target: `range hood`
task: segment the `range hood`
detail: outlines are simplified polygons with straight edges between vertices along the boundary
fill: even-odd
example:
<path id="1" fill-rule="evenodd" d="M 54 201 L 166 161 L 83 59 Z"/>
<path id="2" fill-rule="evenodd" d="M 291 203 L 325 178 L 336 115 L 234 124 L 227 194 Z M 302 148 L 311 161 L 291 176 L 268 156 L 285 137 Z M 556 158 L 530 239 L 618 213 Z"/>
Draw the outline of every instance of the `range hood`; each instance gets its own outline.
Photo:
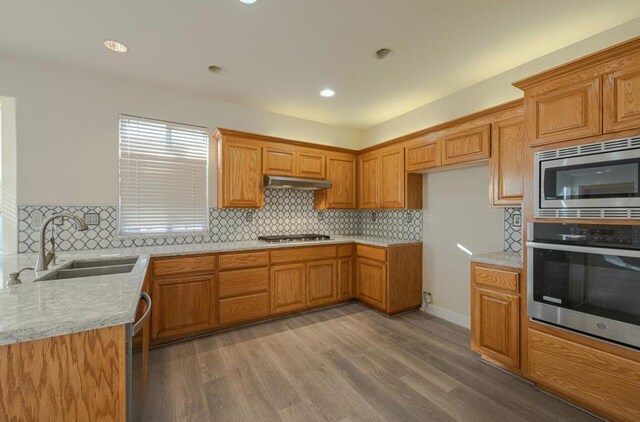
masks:
<path id="1" fill-rule="evenodd" d="M 325 180 L 298 178 L 279 176 L 274 176 L 264 175 L 264 187 L 283 189 L 306 190 L 321 190 L 330 188 L 332 185 L 331 181 Z"/>

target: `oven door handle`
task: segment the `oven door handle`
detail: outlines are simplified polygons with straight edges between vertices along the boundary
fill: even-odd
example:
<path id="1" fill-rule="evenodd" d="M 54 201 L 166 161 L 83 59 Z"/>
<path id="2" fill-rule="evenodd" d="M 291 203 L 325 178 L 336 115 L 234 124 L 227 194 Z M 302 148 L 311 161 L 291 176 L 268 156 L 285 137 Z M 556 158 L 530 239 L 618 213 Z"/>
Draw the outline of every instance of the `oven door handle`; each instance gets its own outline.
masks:
<path id="1" fill-rule="evenodd" d="M 527 242 L 527 247 L 537 249 L 542 249 L 572 252 L 593 254 L 606 255 L 640 258 L 640 251 L 636 250 L 615 249 L 595 247 L 576 246 L 572 245 L 543 243 L 537 242 Z"/>

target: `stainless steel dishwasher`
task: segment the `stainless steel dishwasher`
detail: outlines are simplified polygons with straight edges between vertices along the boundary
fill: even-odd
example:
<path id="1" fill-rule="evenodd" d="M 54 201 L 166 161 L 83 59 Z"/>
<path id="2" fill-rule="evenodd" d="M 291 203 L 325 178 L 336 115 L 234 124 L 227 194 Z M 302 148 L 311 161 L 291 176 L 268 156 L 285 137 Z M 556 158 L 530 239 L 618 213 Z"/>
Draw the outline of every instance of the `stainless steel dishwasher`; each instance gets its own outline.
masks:
<path id="1" fill-rule="evenodd" d="M 148 361 L 150 332 L 147 322 L 151 313 L 152 302 L 150 297 L 146 292 L 142 292 L 140 298 L 140 302 L 146 305 L 140 318 L 132 324 L 127 324 L 126 331 L 126 343 L 127 355 L 126 368 L 127 372 L 126 377 L 127 383 L 127 420 L 131 422 L 136 422 L 141 419 L 144 402 Z M 139 350 L 133 351 L 133 337 L 141 332 L 142 346 Z"/>

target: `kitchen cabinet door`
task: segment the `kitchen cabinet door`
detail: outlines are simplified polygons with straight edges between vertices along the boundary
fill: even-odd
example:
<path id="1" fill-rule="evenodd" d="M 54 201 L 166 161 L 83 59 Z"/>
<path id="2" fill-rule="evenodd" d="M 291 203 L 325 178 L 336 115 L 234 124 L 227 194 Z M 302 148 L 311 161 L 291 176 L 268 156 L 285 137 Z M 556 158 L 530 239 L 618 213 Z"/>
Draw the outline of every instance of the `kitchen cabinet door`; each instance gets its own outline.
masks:
<path id="1" fill-rule="evenodd" d="M 409 172 L 425 170 L 441 166 L 441 161 L 442 155 L 441 153 L 442 139 L 433 139 L 435 140 L 423 141 L 413 145 L 406 146 L 405 157 L 405 170 Z"/>
<path id="2" fill-rule="evenodd" d="M 218 207 L 227 208 L 259 208 L 263 204 L 261 147 L 258 143 L 227 141 L 223 139 L 219 145 L 218 190 Z"/>
<path id="3" fill-rule="evenodd" d="M 442 165 L 449 165 L 466 163 L 483 160 L 490 157 L 490 124 L 463 129 L 457 129 L 451 130 L 445 133 L 442 150 L 442 157 L 441 161 Z"/>
<path id="4" fill-rule="evenodd" d="M 326 179 L 326 155 L 320 153 L 302 152 L 298 152 L 296 159 L 296 176 L 302 178 Z"/>
<path id="5" fill-rule="evenodd" d="M 521 116 L 494 122 L 492 126 L 492 152 L 490 162 L 491 173 L 490 190 L 490 203 L 494 206 L 520 206 L 522 202 L 524 193 L 524 156 L 525 152 L 524 139 L 524 118 Z"/>
<path id="6" fill-rule="evenodd" d="M 472 320 L 472 336 L 473 348 L 489 358 L 509 367 L 516 369 L 520 367 L 519 324 L 520 300 L 519 296 L 478 287 L 473 285 L 472 292 L 474 302 Z"/>
<path id="7" fill-rule="evenodd" d="M 291 149 L 279 149 L 271 147 L 264 147 L 263 152 L 262 173 L 269 175 L 276 175 L 294 177 L 296 173 L 295 164 L 295 152 Z"/>
<path id="8" fill-rule="evenodd" d="M 386 310 L 386 264 L 366 259 L 358 258 L 358 278 L 358 298 L 364 302 L 372 306 L 381 310 Z"/>
<path id="9" fill-rule="evenodd" d="M 271 267 L 271 315 L 304 309 L 306 305 L 305 270 L 305 264 L 276 265 Z"/>
<path id="10" fill-rule="evenodd" d="M 332 187 L 326 190 L 319 191 L 315 193 L 315 207 L 319 209 L 356 209 L 356 157 L 353 155 L 344 155 L 329 155 L 327 158 L 327 180 L 332 181 Z"/>
<path id="11" fill-rule="evenodd" d="M 603 87 L 604 109 L 604 132 L 611 132 L 640 128 L 640 67 L 633 67 L 606 74 L 604 77 Z"/>
<path id="12" fill-rule="evenodd" d="M 401 147 L 400 149 L 390 150 L 383 151 L 380 156 L 380 170 L 381 178 L 380 187 L 381 185 L 380 202 L 381 208 L 385 208 L 389 209 L 396 208 L 403 208 L 405 203 L 405 183 L 404 160 L 404 151 Z"/>
<path id="13" fill-rule="evenodd" d="M 215 294 L 215 276 L 202 276 L 180 277 L 154 280 L 153 293 L 152 320 L 152 329 L 153 339 L 160 341 L 184 337 L 209 330 L 216 327 Z"/>
<path id="14" fill-rule="evenodd" d="M 337 263 L 335 259 L 330 260 L 311 262 L 306 265 L 306 306 L 316 306 L 335 302 L 337 298 L 337 273 L 336 271 Z"/>
<path id="15" fill-rule="evenodd" d="M 353 257 L 347 258 L 340 258 L 337 263 L 338 265 L 337 269 L 338 275 L 338 299 L 347 299 L 353 297 L 353 290 L 354 272 Z"/>
<path id="16" fill-rule="evenodd" d="M 575 75 L 562 86 L 562 81 L 552 81 L 545 85 L 537 86 L 535 92 L 525 95 L 526 124 L 530 146 L 542 145 L 561 141 L 577 139 L 595 135 L 602 133 L 602 97 L 600 85 L 600 76 L 580 78 L 579 75 Z M 577 78 L 579 82 L 572 82 Z"/>
<path id="17" fill-rule="evenodd" d="M 359 174 L 358 181 L 359 187 L 358 191 L 359 203 L 359 208 L 368 209 L 375 209 L 380 207 L 379 195 L 380 187 L 380 157 L 376 155 L 368 155 L 360 157 L 359 162 Z"/>

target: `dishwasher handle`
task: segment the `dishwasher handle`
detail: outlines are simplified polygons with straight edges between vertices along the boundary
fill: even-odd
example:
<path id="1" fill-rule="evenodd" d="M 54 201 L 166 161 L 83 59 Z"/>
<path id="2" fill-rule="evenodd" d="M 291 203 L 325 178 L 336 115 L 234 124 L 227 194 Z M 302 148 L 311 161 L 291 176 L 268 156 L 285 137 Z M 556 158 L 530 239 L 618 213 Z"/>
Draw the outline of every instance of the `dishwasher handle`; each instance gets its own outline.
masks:
<path id="1" fill-rule="evenodd" d="M 142 328 L 145 322 L 149 317 L 151 312 L 152 302 L 150 296 L 145 292 L 141 292 L 140 299 L 147 303 L 147 308 L 142 316 L 138 321 L 133 324 L 133 336 L 135 336 Z"/>

